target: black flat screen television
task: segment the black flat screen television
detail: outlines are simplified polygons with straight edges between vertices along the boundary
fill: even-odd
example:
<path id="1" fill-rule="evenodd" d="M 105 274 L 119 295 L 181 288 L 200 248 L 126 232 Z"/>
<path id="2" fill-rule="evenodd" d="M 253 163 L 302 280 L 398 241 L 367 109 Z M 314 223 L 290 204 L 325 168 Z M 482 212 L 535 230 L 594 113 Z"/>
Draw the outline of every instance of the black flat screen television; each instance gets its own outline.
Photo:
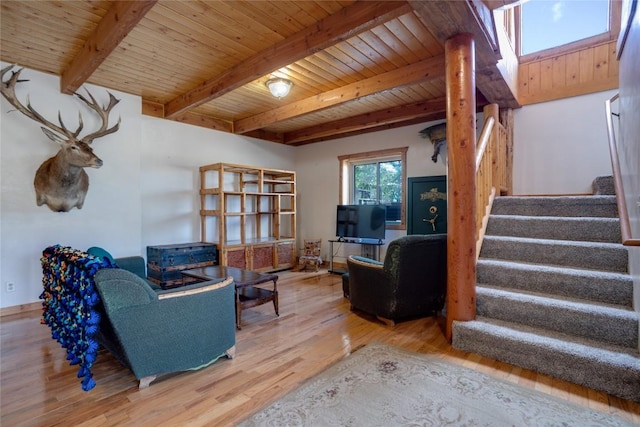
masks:
<path id="1" fill-rule="evenodd" d="M 386 209 L 386 205 L 337 205 L 336 228 L 336 236 L 341 239 L 349 240 L 354 239 L 372 239 L 382 241 L 385 237 Z"/>

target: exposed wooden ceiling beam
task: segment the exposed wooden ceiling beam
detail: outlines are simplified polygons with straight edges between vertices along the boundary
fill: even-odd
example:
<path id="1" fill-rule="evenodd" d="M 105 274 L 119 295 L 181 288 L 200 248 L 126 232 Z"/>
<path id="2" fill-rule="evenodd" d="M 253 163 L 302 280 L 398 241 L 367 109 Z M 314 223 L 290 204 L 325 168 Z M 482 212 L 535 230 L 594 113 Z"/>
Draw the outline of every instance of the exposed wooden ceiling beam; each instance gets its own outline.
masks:
<path id="1" fill-rule="evenodd" d="M 191 112 L 187 112 L 177 116 L 172 120 L 196 126 L 232 133 L 233 131 L 233 123 L 229 121 L 224 120 L 213 117 Z M 142 99 L 142 114 L 158 118 L 164 118 L 163 108 L 164 108 L 163 104 L 157 103 Z M 276 140 L 277 143 L 282 141 Z"/>
<path id="2" fill-rule="evenodd" d="M 74 93 L 93 73 L 154 5 L 158 0 L 140 0 L 136 1 L 115 1 L 92 33 L 84 43 L 81 49 L 61 75 L 61 92 L 68 94 Z"/>
<path id="3" fill-rule="evenodd" d="M 165 104 L 165 116 L 171 118 L 183 112 L 219 97 L 247 83 L 295 62 L 328 47 L 404 14 L 411 12 L 412 8 L 405 2 L 381 1 L 377 2 L 357 2 L 324 19 L 263 51 L 259 52 L 227 71 L 206 81 L 197 87 L 179 96 Z"/>
<path id="4" fill-rule="evenodd" d="M 163 104 L 150 101 L 142 99 L 142 104 L 141 109 L 142 114 L 158 118 L 164 118 L 164 112 L 163 110 L 164 106 Z"/>
<path id="5" fill-rule="evenodd" d="M 382 131 L 406 126 L 438 120 L 445 119 L 446 117 L 446 111 L 440 112 L 430 113 L 423 116 L 401 121 L 383 124 L 374 127 L 355 130 L 347 133 L 331 135 L 328 135 L 324 137 L 319 137 L 314 139 L 292 144 L 294 146 L 298 146 L 325 141 L 341 138 L 344 138 L 368 133 Z"/>
<path id="6" fill-rule="evenodd" d="M 173 120 L 184 123 L 216 130 L 232 133 L 233 131 L 233 123 L 213 117 L 191 112 L 187 112 L 179 115 L 172 119 Z"/>
<path id="7" fill-rule="evenodd" d="M 300 131 L 289 132 L 284 135 L 282 142 L 293 146 L 299 146 L 329 140 L 385 130 L 438 120 L 446 119 L 446 98 L 439 98 L 401 106 L 391 109 L 338 120 L 330 123 L 335 127 L 334 132 L 323 134 L 320 128 L 326 125 L 313 126 Z M 478 90 L 476 96 L 476 112 L 482 112 L 484 106 L 489 103 Z M 349 121 L 360 123 L 361 125 L 349 130 Z M 372 125 L 371 117 L 378 114 L 379 123 Z M 313 133 L 315 128 L 318 128 L 318 133 Z M 309 135 L 305 138 L 301 137 L 305 133 Z M 388 117 L 383 117 L 386 112 Z M 345 126 L 341 127 L 343 121 Z"/>
<path id="8" fill-rule="evenodd" d="M 452 1 L 412 1 L 410 3 L 418 14 L 424 21 L 430 30 L 443 45 L 451 37 L 460 33 L 470 33 L 474 34 L 476 65 L 476 83 L 479 89 L 491 103 L 496 103 L 502 107 L 516 108 L 520 107 L 514 92 L 504 80 L 511 76 L 503 76 L 498 66 L 499 55 L 495 54 L 493 41 L 487 38 L 487 29 L 479 23 L 487 16 L 486 5 L 478 0 Z"/>
<path id="9" fill-rule="evenodd" d="M 289 119 L 311 113 L 359 98 L 380 92 L 426 81 L 444 76 L 444 55 L 428 59 L 403 67 L 332 90 L 259 114 L 243 119 L 237 120 L 234 124 L 234 132 L 241 134 Z"/>
<path id="10" fill-rule="evenodd" d="M 280 143 L 283 143 L 283 133 L 270 132 L 263 129 L 259 129 L 252 131 L 245 134 L 243 136 L 251 137 L 264 140 Z"/>
<path id="11" fill-rule="evenodd" d="M 287 133 L 284 136 L 283 143 L 290 145 L 299 145 L 303 142 L 333 135 L 338 135 L 380 126 L 397 122 L 402 122 L 419 117 L 422 118 L 430 114 L 437 113 L 444 113 L 446 110 L 446 98 L 437 98 L 396 107 L 363 114 L 358 116 L 350 117 Z"/>

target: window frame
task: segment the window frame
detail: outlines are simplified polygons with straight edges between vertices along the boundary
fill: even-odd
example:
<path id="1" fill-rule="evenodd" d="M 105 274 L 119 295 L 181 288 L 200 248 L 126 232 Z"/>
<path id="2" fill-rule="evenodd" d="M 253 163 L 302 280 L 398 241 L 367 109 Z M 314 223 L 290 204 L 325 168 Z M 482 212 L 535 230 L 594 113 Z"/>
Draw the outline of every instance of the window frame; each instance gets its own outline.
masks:
<path id="1" fill-rule="evenodd" d="M 608 31 L 582 39 L 561 45 L 524 55 L 521 54 L 522 22 L 522 7 L 519 5 L 514 8 L 515 17 L 514 21 L 516 38 L 516 52 L 520 63 L 524 63 L 537 60 L 553 58 L 560 55 L 569 53 L 617 39 L 620 27 L 622 1 L 609 0 L 609 18 Z"/>
<path id="2" fill-rule="evenodd" d="M 409 147 L 400 147 L 389 149 L 381 150 L 338 156 L 339 166 L 339 185 L 338 204 L 351 204 L 352 196 L 352 183 L 354 178 L 353 169 L 354 165 L 370 162 L 376 162 L 388 160 L 400 160 L 402 165 L 401 190 L 401 201 L 400 205 L 401 209 L 400 218 L 400 222 L 393 224 L 387 223 L 386 229 L 399 230 L 406 230 L 406 205 L 407 199 L 406 195 L 407 177 L 407 164 L 406 155 Z"/>

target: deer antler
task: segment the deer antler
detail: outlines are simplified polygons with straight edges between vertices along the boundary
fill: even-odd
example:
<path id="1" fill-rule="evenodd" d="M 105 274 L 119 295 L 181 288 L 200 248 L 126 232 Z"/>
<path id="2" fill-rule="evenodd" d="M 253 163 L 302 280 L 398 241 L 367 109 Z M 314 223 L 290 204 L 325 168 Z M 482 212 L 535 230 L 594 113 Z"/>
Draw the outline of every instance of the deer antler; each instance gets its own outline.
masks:
<path id="1" fill-rule="evenodd" d="M 0 75 L 0 80 L 2 80 L 2 84 L 0 86 L 0 91 L 10 104 L 28 117 L 59 133 L 68 137 L 73 137 L 77 136 L 82 128 L 82 123 L 74 133 L 68 130 L 62 121 L 59 111 L 58 116 L 60 126 L 59 126 L 47 120 L 34 109 L 31 105 L 27 95 L 27 105 L 25 106 L 18 100 L 15 91 L 15 87 L 18 82 L 23 82 L 29 80 L 19 80 L 20 73 L 24 70 L 22 68 L 16 71 L 12 71 L 11 77 L 5 82 L 4 77 L 5 74 L 15 66 L 13 65 L 9 65 L 1 70 Z"/>
<path id="2" fill-rule="evenodd" d="M 87 89 L 87 93 L 91 100 L 91 101 L 88 100 L 79 93 L 74 93 L 78 98 L 82 100 L 85 104 L 98 113 L 102 120 L 102 126 L 96 131 L 84 137 L 83 140 L 90 145 L 94 139 L 116 132 L 119 128 L 121 121 L 121 117 L 119 117 L 118 122 L 112 127 L 108 129 L 108 116 L 115 105 L 121 101 L 116 99 L 114 95 L 108 92 L 110 98 L 109 103 L 106 107 L 101 107 L 91 93 Z M 82 127 L 82 118 L 80 115 L 80 123 Z"/>
<path id="3" fill-rule="evenodd" d="M 19 80 L 20 73 L 22 72 L 23 68 L 13 71 L 11 76 L 5 83 L 4 78 L 5 74 L 15 66 L 13 64 L 1 69 L 0 76 L 1 83 L 0 88 L 2 94 L 12 106 L 30 118 L 42 124 L 52 130 L 71 139 L 76 139 L 83 128 L 83 121 L 82 116 L 79 112 L 78 117 L 79 125 L 75 131 L 68 130 L 63 122 L 60 111 L 58 113 L 59 126 L 47 120 L 32 107 L 27 95 L 27 106 L 23 105 L 17 98 L 15 91 L 16 83 L 28 80 Z M 116 132 L 119 128 L 121 118 L 119 118 L 118 123 L 112 127 L 108 129 L 108 117 L 111 110 L 119 101 L 109 92 L 110 101 L 107 107 L 100 107 L 94 97 L 87 91 L 91 101 L 90 101 L 78 93 L 74 94 L 92 109 L 97 112 L 102 120 L 102 125 L 98 130 L 84 137 L 82 140 L 89 144 L 96 138 L 101 137 Z"/>

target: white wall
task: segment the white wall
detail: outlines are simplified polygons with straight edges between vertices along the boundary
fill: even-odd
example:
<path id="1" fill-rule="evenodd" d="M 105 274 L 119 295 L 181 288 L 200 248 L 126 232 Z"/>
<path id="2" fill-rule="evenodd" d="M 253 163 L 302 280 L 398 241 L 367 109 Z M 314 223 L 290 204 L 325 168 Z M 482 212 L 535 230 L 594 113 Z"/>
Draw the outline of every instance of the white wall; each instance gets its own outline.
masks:
<path id="1" fill-rule="evenodd" d="M 33 177 L 39 165 L 57 152 L 57 146 L 42 133 L 38 124 L 16 111 L 7 113 L 14 108 L 2 97 L 0 115 L 0 307 L 9 307 L 38 301 L 42 288 L 40 259 L 43 249 L 52 244 L 61 244 L 84 250 L 93 245 L 104 246 L 116 256 L 146 255 L 146 245 L 199 241 L 198 167 L 203 164 L 226 162 L 286 169 L 294 169 L 294 148 L 141 115 L 141 101 L 139 97 L 113 92 L 121 101 L 112 111 L 112 120 L 123 117 L 119 132 L 97 139 L 93 145 L 95 153 L 105 162 L 101 169 L 88 169 L 90 185 L 84 207 L 65 213 L 52 212 L 46 206 L 36 207 Z M 68 127 L 76 127 L 78 109 L 83 112 L 85 132 L 94 125 L 91 111 L 73 97 L 60 94 L 58 77 L 26 69 L 21 77 L 30 81 L 18 85 L 16 92 L 23 103 L 29 93 L 33 107 L 54 122 L 59 108 Z M 103 88 L 86 85 L 103 104 L 109 98 Z M 9 281 L 16 285 L 16 291 L 8 293 L 6 285 Z"/>
<path id="2" fill-rule="evenodd" d="M 37 301 L 42 288 L 40 259 L 43 249 L 52 244 L 60 244 L 86 249 L 93 244 L 113 248 L 115 256 L 139 251 L 141 214 L 139 177 L 140 139 L 140 99 L 134 96 L 113 92 L 121 101 L 112 111 L 111 124 L 119 115 L 123 118 L 119 132 L 94 140 L 93 149 L 105 164 L 99 169 L 87 169 L 90 183 L 83 209 L 63 213 L 53 212 L 46 206 L 37 207 L 33 181 L 35 173 L 40 164 L 57 152 L 58 146 L 44 135 L 37 123 L 16 110 L 2 97 L 0 113 L 1 126 L 0 157 L 1 172 L 0 245 L 0 304 L 4 307 Z M 60 94 L 58 77 L 25 69 L 20 77 L 30 81 L 17 84 L 16 95 L 24 104 L 28 93 L 35 109 L 52 122 L 56 122 L 59 109 L 67 127 L 75 129 L 78 121 L 78 111 L 82 111 L 85 131 L 98 129 L 97 117 L 81 101 L 72 96 Z M 99 102 L 106 103 L 109 97 L 104 89 L 86 85 Z M 15 283 L 15 292 L 7 293 L 7 282 Z"/>
<path id="3" fill-rule="evenodd" d="M 513 187 L 515 195 L 592 194 L 591 182 L 598 176 L 612 174 L 606 131 L 606 117 L 604 109 L 604 101 L 614 95 L 616 91 L 608 91 L 526 106 L 515 111 Z"/>
<path id="4" fill-rule="evenodd" d="M 151 245 L 193 242 L 200 241 L 200 201 L 198 191 L 200 185 L 199 166 L 221 162 L 253 166 L 259 166 L 289 170 L 295 170 L 294 157 L 295 148 L 283 145 L 206 129 L 201 127 L 191 126 L 176 122 L 144 116 L 142 120 L 142 157 L 140 161 L 142 187 L 140 196 L 142 201 L 142 242 L 141 253 L 146 257 L 146 246 Z"/>

